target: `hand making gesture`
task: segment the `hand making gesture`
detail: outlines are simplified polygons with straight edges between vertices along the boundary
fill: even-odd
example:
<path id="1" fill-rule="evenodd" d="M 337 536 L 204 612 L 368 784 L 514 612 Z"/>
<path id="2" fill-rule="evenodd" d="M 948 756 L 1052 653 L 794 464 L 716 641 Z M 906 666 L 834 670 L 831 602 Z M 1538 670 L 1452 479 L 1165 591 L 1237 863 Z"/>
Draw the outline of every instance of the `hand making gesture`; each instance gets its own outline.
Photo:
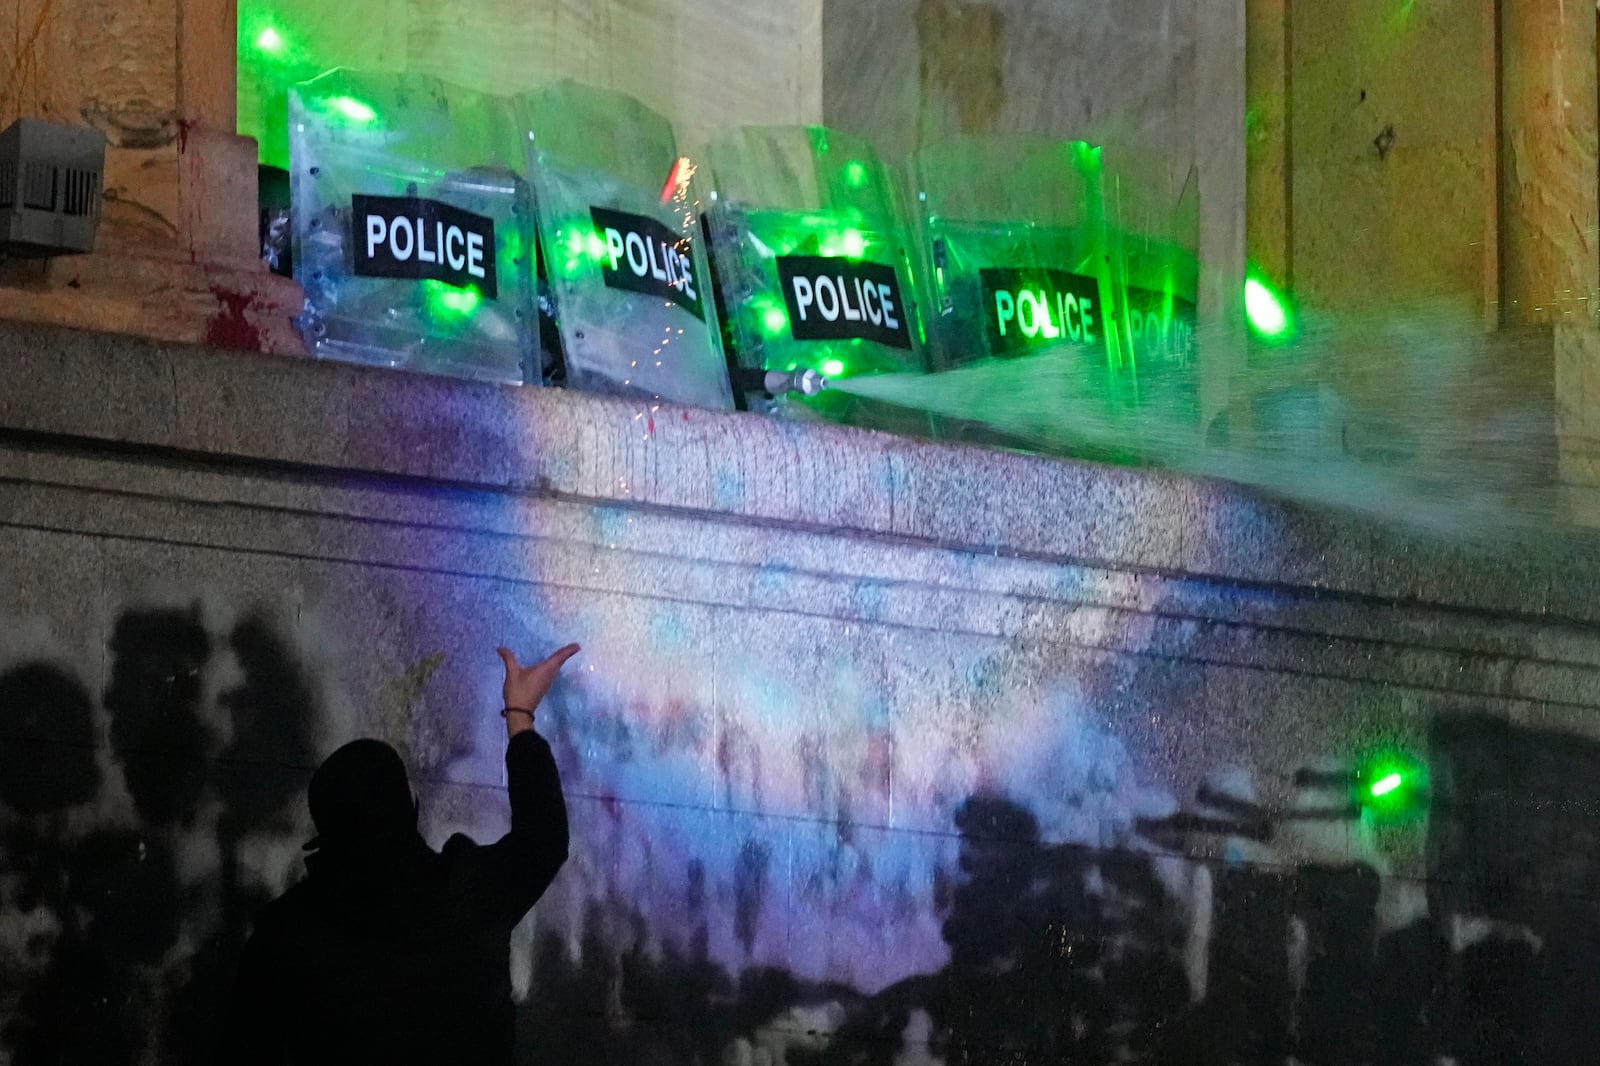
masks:
<path id="1" fill-rule="evenodd" d="M 556 679 L 563 664 L 581 650 L 578 644 L 567 644 L 542 662 L 526 667 L 521 666 L 512 652 L 507 647 L 499 647 L 497 651 L 505 667 L 504 696 L 504 709 L 502 713 L 506 720 L 508 738 L 533 727 L 535 713 Z"/>

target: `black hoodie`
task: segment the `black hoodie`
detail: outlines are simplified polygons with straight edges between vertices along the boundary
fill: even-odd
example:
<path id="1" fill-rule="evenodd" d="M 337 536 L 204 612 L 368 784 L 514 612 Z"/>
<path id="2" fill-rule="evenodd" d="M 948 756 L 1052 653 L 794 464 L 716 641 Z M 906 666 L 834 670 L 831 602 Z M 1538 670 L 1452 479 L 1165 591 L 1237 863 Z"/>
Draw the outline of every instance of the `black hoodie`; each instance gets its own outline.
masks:
<path id="1" fill-rule="evenodd" d="M 509 939 L 513 928 L 539 899 L 568 855 L 568 823 L 557 770 L 547 742 L 528 730 L 511 739 L 506 752 L 512 828 L 500 841 L 483 847 L 458 834 L 435 854 L 414 830 L 399 839 L 317 851 L 307 858 L 308 877 L 261 911 L 245 951 L 223 1042 L 226 1063 L 283 1066 L 426 1063 L 503 1064 L 512 1062 L 514 1025 L 509 969 Z"/>

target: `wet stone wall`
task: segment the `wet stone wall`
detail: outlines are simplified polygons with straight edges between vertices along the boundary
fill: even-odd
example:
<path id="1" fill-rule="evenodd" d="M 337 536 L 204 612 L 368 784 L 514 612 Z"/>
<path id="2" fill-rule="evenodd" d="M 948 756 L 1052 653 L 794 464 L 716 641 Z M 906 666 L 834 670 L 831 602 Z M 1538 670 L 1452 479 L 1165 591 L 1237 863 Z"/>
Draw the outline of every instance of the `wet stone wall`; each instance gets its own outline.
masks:
<path id="1" fill-rule="evenodd" d="M 570 639 L 585 645 L 542 715 L 572 809 L 573 856 L 513 946 L 522 1061 L 690 1064 L 1468 1064 L 1589 1062 L 1600 1036 L 1594 956 L 1600 947 L 1600 651 L 1588 550 L 1575 541 L 1476 552 L 1282 507 L 1221 486 L 712 415 L 35 330 L 3 332 L 0 347 L 19 382 L 0 405 L 0 1063 L 203 1062 L 238 949 L 257 907 L 303 875 L 304 783 L 321 756 L 356 735 L 388 738 L 411 763 L 426 837 L 494 838 L 506 828 L 496 643 L 532 654 Z"/>

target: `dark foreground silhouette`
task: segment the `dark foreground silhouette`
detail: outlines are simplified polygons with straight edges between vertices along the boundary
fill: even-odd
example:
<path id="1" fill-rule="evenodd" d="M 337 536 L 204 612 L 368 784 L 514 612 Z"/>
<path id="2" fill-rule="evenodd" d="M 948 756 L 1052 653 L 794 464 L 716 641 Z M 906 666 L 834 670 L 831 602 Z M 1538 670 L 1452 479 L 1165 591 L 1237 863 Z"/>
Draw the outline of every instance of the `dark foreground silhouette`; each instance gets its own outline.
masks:
<path id="1" fill-rule="evenodd" d="M 568 856 L 568 821 L 557 768 L 547 742 L 533 730 L 534 713 L 563 662 L 578 650 L 571 645 L 542 663 L 524 670 L 502 649 L 506 665 L 507 769 L 512 828 L 501 840 L 485 847 L 458 833 L 437 853 L 422 840 L 405 766 L 396 751 L 379 740 L 354 740 L 331 755 L 312 778 L 308 797 L 318 836 L 308 845 L 307 878 L 263 910 L 245 949 L 222 1048 L 222 1059 L 234 1064 L 511 1063 L 514 1054 L 515 1018 L 510 985 L 509 946 L 512 930 L 544 892 Z"/>

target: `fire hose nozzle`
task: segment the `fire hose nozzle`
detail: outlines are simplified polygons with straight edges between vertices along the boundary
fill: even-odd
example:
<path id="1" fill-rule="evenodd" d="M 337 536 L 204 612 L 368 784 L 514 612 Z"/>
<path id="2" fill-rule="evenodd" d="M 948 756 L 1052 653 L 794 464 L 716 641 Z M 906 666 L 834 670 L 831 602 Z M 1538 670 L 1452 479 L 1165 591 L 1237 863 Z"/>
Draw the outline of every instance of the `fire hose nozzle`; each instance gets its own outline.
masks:
<path id="1" fill-rule="evenodd" d="M 829 387 L 828 380 L 813 368 L 790 372 L 771 371 L 767 373 L 764 384 L 767 391 L 774 396 L 791 391 L 798 392 L 806 396 L 814 396 Z"/>
<path id="2" fill-rule="evenodd" d="M 829 387 L 828 380 L 814 369 L 806 369 L 794 371 L 765 371 L 753 369 L 742 369 L 734 372 L 734 387 L 744 391 L 762 391 L 774 397 L 790 392 L 796 392 L 805 396 L 814 396 Z"/>

